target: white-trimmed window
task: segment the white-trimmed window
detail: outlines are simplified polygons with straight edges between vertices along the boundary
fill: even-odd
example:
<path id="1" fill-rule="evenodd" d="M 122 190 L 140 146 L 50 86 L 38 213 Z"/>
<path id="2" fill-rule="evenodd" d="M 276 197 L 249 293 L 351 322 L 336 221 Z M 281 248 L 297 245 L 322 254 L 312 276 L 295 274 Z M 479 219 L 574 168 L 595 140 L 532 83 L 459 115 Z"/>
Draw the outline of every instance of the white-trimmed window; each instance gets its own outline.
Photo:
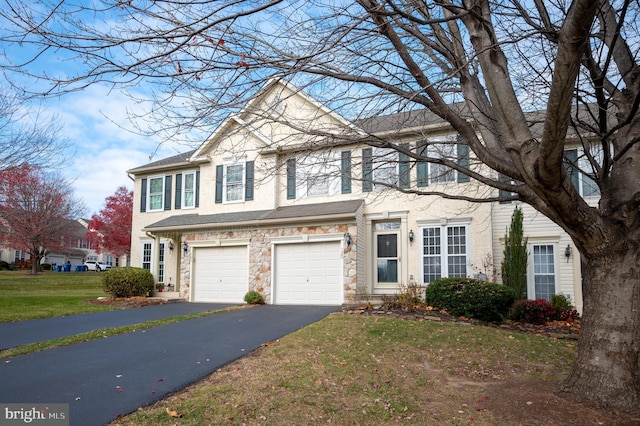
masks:
<path id="1" fill-rule="evenodd" d="M 156 176 L 148 178 L 147 211 L 156 211 L 164 209 L 164 190 L 165 176 Z"/>
<path id="2" fill-rule="evenodd" d="M 329 152 L 323 153 L 314 153 L 302 158 L 298 159 L 296 170 L 296 193 L 298 198 L 336 194 L 340 192 L 341 175 L 340 172 L 340 163 L 335 153 Z"/>
<path id="3" fill-rule="evenodd" d="M 225 165 L 224 182 L 224 195 L 223 202 L 229 202 L 244 201 L 244 162 L 240 163 L 228 164 Z"/>
<path id="4" fill-rule="evenodd" d="M 246 161 L 234 157 L 233 159 L 227 159 L 225 164 L 220 164 L 216 166 L 215 203 L 235 203 L 253 200 L 254 188 L 254 161 Z"/>
<path id="5" fill-rule="evenodd" d="M 429 184 L 444 184 L 454 182 L 457 180 L 457 172 L 447 166 L 433 163 L 429 163 Z M 453 141 L 450 143 L 438 143 L 430 144 L 427 150 L 429 157 L 435 158 L 455 160 L 457 155 L 457 146 Z"/>
<path id="6" fill-rule="evenodd" d="M 423 283 L 429 283 L 439 278 L 448 277 L 468 277 L 468 265 L 470 265 L 469 228 L 468 224 L 443 224 L 438 226 L 426 226 L 421 228 L 422 242 L 422 269 Z"/>
<path id="7" fill-rule="evenodd" d="M 191 208 L 195 207 L 196 176 L 195 170 L 188 172 L 184 172 L 182 175 L 182 192 L 181 196 L 182 202 L 182 208 Z"/>
<path id="8" fill-rule="evenodd" d="M 578 190 L 579 194 L 584 198 L 589 197 L 600 197 L 600 190 L 596 182 L 587 174 L 592 174 L 592 167 L 586 154 L 583 148 L 570 149 L 565 150 L 565 156 L 568 162 L 568 171 L 574 187 Z M 590 153 L 598 164 L 602 164 L 603 158 L 603 152 L 601 146 L 592 147 Z"/>
<path id="9" fill-rule="evenodd" d="M 542 244 L 529 244 L 529 250 L 530 254 L 528 286 L 527 293 L 529 299 L 545 299 L 550 301 L 552 296 L 557 293 L 557 278 L 556 255 L 555 244 L 544 243 Z"/>
<path id="10" fill-rule="evenodd" d="M 150 242 L 143 242 L 142 247 L 142 263 L 141 267 L 150 271 L 152 270 L 152 252 L 153 244 Z"/>
<path id="11" fill-rule="evenodd" d="M 158 282 L 164 282 L 165 268 L 165 243 L 160 243 L 159 254 Z"/>
<path id="12" fill-rule="evenodd" d="M 397 185 L 398 183 L 399 172 L 398 168 L 399 162 L 399 153 L 395 150 L 388 148 L 373 148 L 373 170 L 374 190 L 381 190 L 388 189 L 388 185 Z"/>

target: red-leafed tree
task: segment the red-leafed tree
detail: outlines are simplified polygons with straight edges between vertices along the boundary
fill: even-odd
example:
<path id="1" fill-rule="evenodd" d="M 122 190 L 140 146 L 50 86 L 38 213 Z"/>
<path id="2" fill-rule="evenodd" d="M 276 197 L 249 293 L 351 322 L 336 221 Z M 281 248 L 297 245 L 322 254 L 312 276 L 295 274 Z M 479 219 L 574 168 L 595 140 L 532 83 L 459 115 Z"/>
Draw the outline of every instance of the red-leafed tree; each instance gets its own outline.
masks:
<path id="1" fill-rule="evenodd" d="M 32 260 L 32 273 L 39 272 L 41 259 L 51 252 L 64 249 L 65 236 L 70 234 L 69 226 L 75 217 L 81 215 L 84 209 L 83 204 L 76 200 L 69 182 L 55 173 L 48 172 L 39 167 L 26 164 L 0 173 L 0 243 L 29 253 Z"/>
<path id="2" fill-rule="evenodd" d="M 94 214 L 88 224 L 89 230 L 87 234 L 87 239 L 97 244 L 97 252 L 105 251 L 118 256 L 126 255 L 129 256 L 131 247 L 131 236 L 133 201 L 133 191 L 129 191 L 126 187 L 122 186 L 116 190 L 115 194 L 106 198 L 105 206 L 98 214 Z"/>

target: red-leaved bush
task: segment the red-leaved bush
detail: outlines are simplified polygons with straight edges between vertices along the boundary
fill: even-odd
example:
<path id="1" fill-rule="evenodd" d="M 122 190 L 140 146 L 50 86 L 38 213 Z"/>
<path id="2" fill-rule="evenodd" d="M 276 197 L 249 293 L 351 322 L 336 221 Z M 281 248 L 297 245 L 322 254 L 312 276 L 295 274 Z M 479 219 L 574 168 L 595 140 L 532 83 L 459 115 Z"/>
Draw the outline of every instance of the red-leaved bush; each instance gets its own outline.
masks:
<path id="1" fill-rule="evenodd" d="M 516 321 L 537 324 L 543 324 L 556 318 L 556 309 L 552 306 L 550 302 L 544 299 L 540 299 L 530 300 L 526 299 L 517 301 L 512 311 L 511 318 Z"/>

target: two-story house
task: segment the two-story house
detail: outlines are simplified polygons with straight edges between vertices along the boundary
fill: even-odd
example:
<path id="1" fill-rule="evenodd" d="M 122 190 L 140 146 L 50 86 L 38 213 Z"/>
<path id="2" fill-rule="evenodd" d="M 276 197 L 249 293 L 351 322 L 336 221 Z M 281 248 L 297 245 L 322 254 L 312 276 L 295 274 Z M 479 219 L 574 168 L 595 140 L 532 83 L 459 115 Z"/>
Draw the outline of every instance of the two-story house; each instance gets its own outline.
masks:
<path id="1" fill-rule="evenodd" d="M 436 193 L 484 195 L 493 190 L 444 165 L 414 161 L 407 152 L 427 153 L 432 157 L 453 157 L 463 167 L 470 167 L 468 149 L 446 123 L 426 111 L 396 114 L 351 123 L 289 84 L 271 80 L 242 111 L 228 117 L 212 135 L 195 150 L 147 164 L 127 171 L 135 180 L 131 265 L 150 269 L 158 282 L 163 282 L 189 301 L 241 302 L 248 290 L 258 290 L 269 304 L 354 304 L 397 292 L 411 282 L 423 286 L 439 277 L 474 276 L 485 258 L 501 259 L 501 243 L 513 206 L 440 198 Z M 577 299 L 575 261 L 566 275 L 560 261 L 566 236 L 558 232 L 556 239 L 540 239 L 533 251 L 553 244 L 554 265 L 564 271 L 556 276 L 555 292 L 565 292 Z M 399 144 L 404 153 L 360 142 L 364 134 Z M 425 196 L 402 192 L 408 188 L 419 189 Z M 530 220 L 545 219 L 533 213 Z M 505 210 L 496 216 L 496 208 Z"/>

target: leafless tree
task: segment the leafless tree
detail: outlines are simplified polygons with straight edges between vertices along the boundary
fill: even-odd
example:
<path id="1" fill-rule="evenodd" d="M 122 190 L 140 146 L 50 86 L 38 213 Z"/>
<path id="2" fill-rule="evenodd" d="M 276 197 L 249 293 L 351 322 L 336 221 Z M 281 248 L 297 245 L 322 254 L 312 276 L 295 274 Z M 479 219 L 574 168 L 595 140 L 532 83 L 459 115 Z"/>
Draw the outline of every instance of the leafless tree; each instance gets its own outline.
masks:
<path id="1" fill-rule="evenodd" d="M 426 157 L 370 135 L 332 135 L 343 140 L 393 148 L 417 160 L 424 159 L 466 172 L 474 181 L 512 193 L 511 198 L 526 202 L 565 229 L 581 252 L 584 268 L 584 319 L 576 363 L 562 387 L 582 400 L 610 408 L 633 411 L 640 407 L 640 375 L 637 364 L 640 351 L 640 166 L 640 129 L 639 4 L 624 0 L 523 1 L 451 0 L 428 1 L 409 0 L 309 1 L 105 1 L 101 10 L 44 0 L 37 9 L 20 2 L 7 0 L 1 16 L 6 20 L 3 43 L 32 47 L 36 52 L 28 61 L 7 57 L 4 69 L 7 75 L 28 76 L 50 85 L 33 94 L 57 95 L 100 82 L 123 88 L 146 86 L 155 111 L 164 115 L 155 121 L 180 133 L 189 128 L 216 124 L 229 110 L 243 105 L 268 76 L 286 77 L 353 121 L 382 113 L 414 111 L 422 107 L 446 122 L 463 137 L 477 162 L 465 166 L 445 157 Z M 598 207 L 590 207 L 571 183 L 572 171 L 579 169 L 602 194 Z M 41 73 L 34 64 L 57 57 L 75 62 L 75 72 L 63 79 Z M 568 137 L 582 145 L 585 156 L 579 161 L 563 153 Z M 474 200 L 491 201 L 497 197 L 481 194 Z M 366 128 L 367 121 L 356 121 Z"/>
<path id="2" fill-rule="evenodd" d="M 64 149 L 64 140 L 59 137 L 59 127 L 54 118 L 48 119 L 41 117 L 37 110 L 27 108 L 15 94 L 11 94 L 11 91 L 5 88 L 0 96 L 0 171 L 9 169 L 25 163 L 43 166 L 58 166 L 64 163 L 65 158 Z"/>

